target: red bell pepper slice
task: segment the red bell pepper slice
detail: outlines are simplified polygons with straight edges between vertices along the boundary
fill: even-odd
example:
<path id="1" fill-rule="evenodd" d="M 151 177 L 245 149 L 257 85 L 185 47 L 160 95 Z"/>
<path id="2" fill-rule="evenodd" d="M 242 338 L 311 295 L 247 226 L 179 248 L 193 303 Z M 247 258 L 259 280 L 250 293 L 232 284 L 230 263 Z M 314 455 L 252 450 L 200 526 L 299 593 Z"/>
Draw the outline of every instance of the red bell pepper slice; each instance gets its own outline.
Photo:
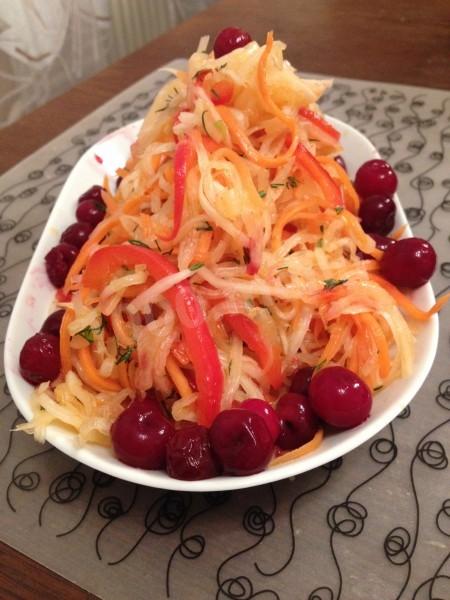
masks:
<path id="1" fill-rule="evenodd" d="M 340 133 L 329 123 L 324 119 L 320 117 L 317 113 L 309 109 L 303 107 L 299 109 L 298 114 L 302 117 L 309 121 L 314 125 L 320 129 L 336 141 L 340 140 Z"/>
<path id="2" fill-rule="evenodd" d="M 248 347 L 256 355 L 258 362 L 263 369 L 269 383 L 274 389 L 278 389 L 283 383 L 281 359 L 280 351 L 279 347 L 271 345 L 265 340 L 257 324 L 251 319 L 245 315 L 241 314 L 225 314 L 222 319 L 225 323 Z"/>
<path id="3" fill-rule="evenodd" d="M 306 148 L 303 144 L 299 143 L 296 153 L 297 162 L 311 177 L 319 186 L 325 197 L 333 207 L 337 207 L 344 206 L 344 201 L 340 189 L 329 174 L 316 159 Z"/>
<path id="4" fill-rule="evenodd" d="M 198 423 L 209 427 L 220 410 L 223 387 L 223 375 L 215 343 L 210 333 L 199 303 L 189 281 L 185 280 L 175 285 L 164 293 L 178 317 L 189 357 L 195 369 L 195 378 L 199 393 L 197 404 Z M 106 285 L 116 271 L 122 267 L 132 268 L 137 265 L 145 264 L 152 279 L 158 280 L 178 272 L 177 268 L 165 257 L 155 251 L 143 247 L 128 245 L 101 247 L 90 257 L 83 275 L 82 284 L 86 287 L 100 290 Z"/>
<path id="5" fill-rule="evenodd" d="M 174 204 L 173 227 L 172 232 L 167 236 L 161 235 L 157 236 L 164 241 L 171 241 L 175 238 L 179 231 L 181 224 L 184 206 L 186 181 L 187 174 L 189 170 L 193 165 L 194 159 L 194 150 L 191 141 L 187 138 L 178 142 L 176 147 L 174 159 Z"/>

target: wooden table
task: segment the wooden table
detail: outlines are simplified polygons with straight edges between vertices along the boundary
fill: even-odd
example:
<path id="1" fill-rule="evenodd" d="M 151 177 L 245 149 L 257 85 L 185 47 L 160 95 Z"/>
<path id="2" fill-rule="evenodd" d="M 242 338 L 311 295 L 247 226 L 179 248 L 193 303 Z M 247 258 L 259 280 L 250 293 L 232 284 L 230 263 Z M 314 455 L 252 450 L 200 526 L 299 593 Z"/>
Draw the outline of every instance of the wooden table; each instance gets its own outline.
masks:
<path id="1" fill-rule="evenodd" d="M 257 41 L 263 42 L 266 32 L 271 29 L 288 44 L 287 58 L 301 70 L 326 73 L 332 75 L 450 89 L 449 63 L 450 45 L 448 30 L 450 19 L 450 3 L 446 0 L 429 0 L 423 3 L 409 0 L 376 0 L 370 4 L 354 0 L 280 0 L 276 2 L 263 0 L 222 0 L 209 9 L 152 42 L 12 125 L 1 131 L 0 172 L 5 171 L 112 97 L 160 65 L 176 57 L 187 56 L 195 47 L 201 35 L 209 32 L 213 38 L 222 27 L 234 24 L 248 30 Z M 72 584 L 0 542 L 0 595 L 1 599 L 33 600 L 37 598 L 75 600 L 96 599 L 93 595 Z"/>

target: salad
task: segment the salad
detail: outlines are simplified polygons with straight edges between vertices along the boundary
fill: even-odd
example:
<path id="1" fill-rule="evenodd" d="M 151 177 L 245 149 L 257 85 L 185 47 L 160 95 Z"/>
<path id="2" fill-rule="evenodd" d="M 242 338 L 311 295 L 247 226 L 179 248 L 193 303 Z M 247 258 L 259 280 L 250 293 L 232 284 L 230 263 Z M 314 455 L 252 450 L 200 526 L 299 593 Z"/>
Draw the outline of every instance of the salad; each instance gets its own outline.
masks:
<path id="1" fill-rule="evenodd" d="M 417 308 L 403 291 L 424 285 L 433 274 L 437 258 L 429 242 L 416 238 L 402 239 L 403 230 L 394 231 L 396 174 L 384 160 L 373 160 L 361 165 L 352 184 L 341 156 L 340 134 L 321 113 L 317 103 L 332 81 L 302 79 L 283 57 L 284 45 L 269 32 L 264 46 L 254 42 L 246 31 L 228 27 L 218 35 L 212 52 L 207 52 L 208 38 L 202 38 L 185 71 L 172 71 L 173 77 L 158 93 L 115 181 L 92 186 L 77 200 L 76 219 L 44 259 L 48 277 L 55 287 L 56 309 L 23 347 L 19 358 L 21 375 L 33 385 L 33 420 L 18 427 L 44 442 L 47 425 L 56 422 L 77 432 L 80 443 L 108 445 L 119 460 L 138 469 L 165 469 L 170 476 L 191 481 L 221 475 L 249 475 L 317 449 L 328 430 L 354 428 L 369 418 L 374 394 L 395 379 L 410 375 L 415 351 L 411 325 L 436 313 L 448 298 L 441 298 L 428 312 Z"/>

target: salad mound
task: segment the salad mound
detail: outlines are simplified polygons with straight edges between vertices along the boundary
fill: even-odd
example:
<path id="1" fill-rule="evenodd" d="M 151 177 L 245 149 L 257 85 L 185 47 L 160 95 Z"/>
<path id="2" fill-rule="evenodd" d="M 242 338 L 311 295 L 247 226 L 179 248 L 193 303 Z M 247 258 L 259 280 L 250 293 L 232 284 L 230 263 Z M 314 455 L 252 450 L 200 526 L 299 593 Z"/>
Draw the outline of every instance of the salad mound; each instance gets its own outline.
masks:
<path id="1" fill-rule="evenodd" d="M 435 267 L 435 253 L 427 242 L 415 238 L 400 240 L 401 230 L 385 238 L 394 222 L 396 177 L 385 161 L 370 161 L 361 167 L 355 189 L 342 162 L 340 134 L 326 119 L 316 104 L 332 81 L 303 79 L 282 56 L 286 46 L 269 32 L 265 45 L 259 45 L 245 32 L 228 27 L 216 40 L 215 51 L 207 52 L 208 38 L 202 38 L 185 71 L 175 71 L 155 98 L 117 180 L 93 186 L 79 199 L 77 218 L 46 257 L 47 274 L 58 289 L 55 299 L 59 309 L 25 345 L 19 358 L 22 375 L 35 386 L 32 421 L 19 427 L 43 442 L 47 426 L 54 421 L 76 431 L 81 442 L 111 446 L 119 460 L 137 468 L 165 469 L 173 478 L 200 479 L 220 474 L 248 475 L 316 449 L 329 426 L 342 429 L 357 426 L 370 416 L 373 392 L 411 374 L 414 354 L 413 320 L 426 320 L 443 305 L 444 298 L 427 312 L 417 309 L 397 285 L 414 288 L 428 281 Z M 417 261 L 405 283 L 403 261 Z M 400 270 L 403 277 L 401 285 L 395 279 Z"/>

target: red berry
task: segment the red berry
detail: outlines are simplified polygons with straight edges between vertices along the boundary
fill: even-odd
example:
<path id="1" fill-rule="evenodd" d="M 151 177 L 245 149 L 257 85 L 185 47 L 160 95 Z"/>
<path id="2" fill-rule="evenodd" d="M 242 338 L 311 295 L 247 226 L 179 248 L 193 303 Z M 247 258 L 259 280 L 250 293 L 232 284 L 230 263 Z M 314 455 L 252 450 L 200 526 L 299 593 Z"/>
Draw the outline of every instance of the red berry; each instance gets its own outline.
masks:
<path id="1" fill-rule="evenodd" d="M 99 185 L 94 185 L 90 188 L 79 197 L 78 202 L 80 204 L 85 201 L 88 200 L 93 200 L 103 202 L 102 195 L 103 188 Z"/>
<path id="2" fill-rule="evenodd" d="M 229 27 L 224 29 L 218 34 L 214 43 L 214 52 L 215 58 L 219 58 L 238 48 L 245 46 L 252 41 L 252 39 L 249 33 L 239 28 Z"/>
<path id="3" fill-rule="evenodd" d="M 20 353 L 19 361 L 20 371 L 23 378 L 31 384 L 36 385 L 48 381 L 54 380 L 59 374 L 61 366 L 59 348 L 59 340 L 56 336 L 44 332 L 40 332 L 28 339 L 25 343 Z"/>
<path id="4" fill-rule="evenodd" d="M 374 233 L 382 235 L 388 234 L 392 229 L 395 223 L 396 207 L 394 202 L 390 196 L 382 195 L 374 195 L 362 200 L 359 211 L 359 216 L 361 219 L 361 226 L 366 233 Z"/>
<path id="5" fill-rule="evenodd" d="M 422 239 L 413 237 L 400 240 L 386 250 L 380 262 L 380 269 L 381 273 L 385 278 L 396 286 L 414 289 L 419 287 L 427 283 L 433 274 L 436 266 L 437 255 L 430 243 Z"/>
<path id="6" fill-rule="evenodd" d="M 46 272 L 52 284 L 58 288 L 63 286 L 68 272 L 78 253 L 78 248 L 72 245 L 62 242 L 50 250 L 45 257 Z"/>
<path id="7" fill-rule="evenodd" d="M 291 380 L 291 384 L 289 390 L 291 392 L 302 395 L 307 396 L 309 392 L 309 387 L 314 370 L 313 367 L 306 366 L 297 370 L 294 374 Z"/>
<path id="8" fill-rule="evenodd" d="M 48 316 L 44 322 L 41 328 L 41 332 L 49 333 L 57 337 L 60 335 L 60 330 L 62 319 L 65 313 L 65 309 L 59 309 Z"/>
<path id="9" fill-rule="evenodd" d="M 280 398 L 277 404 L 277 413 L 281 421 L 281 432 L 276 442 L 279 447 L 284 450 L 291 450 L 299 447 L 310 441 L 314 436 L 318 428 L 318 422 L 314 413 L 306 396 L 294 393 L 287 393 Z"/>
<path id="10" fill-rule="evenodd" d="M 60 241 L 70 244 L 78 248 L 81 248 L 87 240 L 94 227 L 91 223 L 80 222 L 78 223 L 74 223 L 65 229 L 61 236 Z"/>
<path id="11" fill-rule="evenodd" d="M 240 408 L 248 410 L 257 414 L 263 418 L 271 434 L 273 441 L 275 442 L 280 432 L 280 422 L 276 413 L 270 404 L 264 400 L 255 398 L 249 398 L 240 404 Z"/>
<path id="12" fill-rule="evenodd" d="M 337 428 L 346 429 L 357 426 L 368 418 L 372 404 L 372 395 L 366 384 L 353 372 L 343 367 L 335 366 L 321 369 L 311 380 L 310 389 L 310 398 L 311 406 L 315 413 L 328 424 Z"/>
<path id="13" fill-rule="evenodd" d="M 271 458 L 274 447 L 274 442 L 263 418 L 254 413 L 244 409 L 233 409 L 222 411 L 215 419 L 210 430 L 210 438 L 213 450 L 221 462 L 225 473 L 233 475 L 250 475 L 264 470 Z"/>
<path id="14" fill-rule="evenodd" d="M 139 399 L 132 402 L 119 416 L 111 427 L 111 436 L 114 450 L 118 459 L 128 465 L 144 469 L 161 469 L 165 467 L 166 459 L 166 445 L 174 433 L 174 427 L 163 415 L 159 403 L 147 397 L 143 400 Z"/>
<path id="15" fill-rule="evenodd" d="M 192 425 L 176 431 L 167 444 L 166 453 L 166 469 L 168 474 L 172 477 L 184 480 L 196 480 L 207 479 L 215 476 L 219 473 L 217 462 L 212 453 L 208 432 L 205 427 L 198 425 Z"/>
<path id="16" fill-rule="evenodd" d="M 366 162 L 359 168 L 356 174 L 354 183 L 356 190 L 360 196 L 364 199 L 370 196 L 381 194 L 382 195 L 392 196 L 395 192 L 397 188 L 397 177 L 391 166 L 386 161 L 379 159 L 374 159 Z"/>
<path id="17" fill-rule="evenodd" d="M 102 221 L 105 216 L 105 212 L 106 210 L 105 205 L 102 200 L 87 199 L 80 203 L 76 211 L 76 217 L 79 222 L 91 224 L 92 226 L 96 226 L 100 222 Z"/>

